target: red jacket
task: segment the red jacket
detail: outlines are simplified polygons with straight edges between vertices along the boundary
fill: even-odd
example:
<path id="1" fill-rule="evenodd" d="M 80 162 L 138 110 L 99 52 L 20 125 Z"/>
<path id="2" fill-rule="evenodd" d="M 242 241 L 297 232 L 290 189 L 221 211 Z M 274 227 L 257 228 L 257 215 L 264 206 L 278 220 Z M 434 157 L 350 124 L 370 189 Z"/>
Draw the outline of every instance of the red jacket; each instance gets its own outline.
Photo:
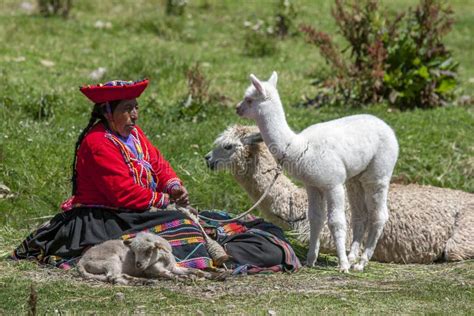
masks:
<path id="1" fill-rule="evenodd" d="M 77 188 L 76 193 L 72 200 L 73 207 L 78 205 L 103 206 L 140 210 L 146 210 L 153 206 L 158 207 L 165 207 L 169 204 L 168 196 L 162 193 L 169 193 L 172 187 L 182 183 L 170 165 L 156 148 L 155 148 L 137 125 L 131 133 L 139 143 L 135 142 L 138 151 L 143 153 L 143 160 L 140 162 L 127 146 L 118 140 L 116 136 L 106 129 L 102 123 L 97 123 L 84 138 L 78 150 L 76 166 L 77 174 Z M 157 183 L 154 189 L 152 182 Z M 144 165 L 152 166 L 146 169 Z"/>

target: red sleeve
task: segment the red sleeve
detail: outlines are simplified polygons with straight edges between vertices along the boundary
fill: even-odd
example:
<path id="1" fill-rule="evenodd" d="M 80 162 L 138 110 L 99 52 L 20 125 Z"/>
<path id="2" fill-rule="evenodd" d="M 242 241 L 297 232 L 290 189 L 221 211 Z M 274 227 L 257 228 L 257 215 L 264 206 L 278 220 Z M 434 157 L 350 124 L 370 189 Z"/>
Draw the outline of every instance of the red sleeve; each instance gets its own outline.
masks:
<path id="1" fill-rule="evenodd" d="M 159 192 L 155 192 L 151 189 L 145 188 L 134 182 L 127 165 L 125 164 L 122 156 L 118 149 L 112 143 L 105 142 L 102 146 L 95 148 L 90 152 L 91 156 L 90 158 L 91 164 L 89 167 L 94 177 L 93 181 L 102 195 L 106 196 L 109 202 L 113 205 L 123 208 L 144 210 L 148 209 L 152 206 L 159 207 L 167 206 L 169 202 L 167 196 Z"/>
<path id="2" fill-rule="evenodd" d="M 142 131 L 138 129 L 139 132 L 145 142 L 150 154 L 150 163 L 158 178 L 158 182 L 157 191 L 162 192 L 170 193 L 171 188 L 177 185 L 182 185 L 182 181 L 178 177 L 170 164 L 164 157 L 161 153 L 146 137 Z"/>

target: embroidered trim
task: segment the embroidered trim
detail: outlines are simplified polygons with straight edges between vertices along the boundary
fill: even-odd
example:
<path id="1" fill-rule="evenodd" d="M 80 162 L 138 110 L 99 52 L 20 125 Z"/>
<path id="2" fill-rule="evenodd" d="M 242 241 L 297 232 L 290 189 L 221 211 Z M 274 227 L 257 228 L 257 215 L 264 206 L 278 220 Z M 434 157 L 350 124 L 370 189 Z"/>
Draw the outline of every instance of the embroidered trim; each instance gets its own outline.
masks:
<path id="1" fill-rule="evenodd" d="M 149 151 L 145 143 L 145 151 L 144 151 L 136 128 L 134 128 L 129 136 L 131 136 L 137 151 L 137 157 L 134 157 L 134 155 L 128 147 L 116 136 L 110 130 L 106 129 L 105 137 L 111 140 L 120 150 L 126 164 L 129 167 L 130 173 L 135 183 L 147 188 L 154 190 L 157 186 L 158 179 L 154 170 L 150 163 L 145 159 L 149 159 Z M 155 205 L 153 201 L 157 198 L 152 197 L 149 204 L 150 207 Z M 143 183 L 143 176 L 145 173 L 146 183 Z M 138 171 L 135 165 L 138 165 L 140 169 Z"/>

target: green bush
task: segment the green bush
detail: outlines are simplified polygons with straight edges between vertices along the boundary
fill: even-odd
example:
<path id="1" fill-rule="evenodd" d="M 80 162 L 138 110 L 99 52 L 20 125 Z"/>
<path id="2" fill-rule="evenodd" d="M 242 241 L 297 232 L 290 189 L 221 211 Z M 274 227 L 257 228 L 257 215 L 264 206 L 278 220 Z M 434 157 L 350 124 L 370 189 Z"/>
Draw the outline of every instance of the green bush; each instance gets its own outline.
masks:
<path id="1" fill-rule="evenodd" d="M 40 14 L 46 17 L 53 16 L 61 16 L 65 18 L 69 16 L 72 5 L 72 0 L 37 0 L 38 7 Z"/>
<path id="2" fill-rule="evenodd" d="M 279 0 L 277 8 L 277 12 L 275 16 L 275 34 L 281 38 L 284 38 L 291 33 L 294 29 L 294 21 L 297 15 L 295 8 L 291 0 Z"/>
<path id="3" fill-rule="evenodd" d="M 171 15 L 183 15 L 187 4 L 187 0 L 167 0 L 166 3 L 166 14 Z"/>
<path id="4" fill-rule="evenodd" d="M 274 38 L 274 29 L 272 24 L 267 21 L 258 19 L 254 22 L 246 21 L 244 25 L 246 26 L 247 30 L 244 37 L 244 54 L 248 56 L 255 57 L 261 57 L 274 55 L 277 51 L 277 44 Z"/>
<path id="5" fill-rule="evenodd" d="M 377 0 L 367 0 L 360 2 L 354 2 L 347 6 L 343 0 L 337 0 L 332 13 L 340 32 L 349 43 L 350 57 L 346 59 L 342 52 L 336 47 L 328 34 L 316 31 L 313 27 L 305 25 L 300 28 L 307 36 L 308 42 L 316 45 L 322 54 L 335 71 L 335 76 L 319 84 L 320 90 L 326 97 L 318 96 L 317 100 L 343 101 L 352 105 L 359 105 L 387 100 L 401 109 L 416 108 L 430 108 L 444 105 L 451 99 L 458 84 L 457 77 L 458 63 L 453 60 L 451 52 L 445 47 L 441 40 L 451 30 L 453 11 L 438 0 L 424 0 L 416 7 L 391 19 L 379 9 Z"/>

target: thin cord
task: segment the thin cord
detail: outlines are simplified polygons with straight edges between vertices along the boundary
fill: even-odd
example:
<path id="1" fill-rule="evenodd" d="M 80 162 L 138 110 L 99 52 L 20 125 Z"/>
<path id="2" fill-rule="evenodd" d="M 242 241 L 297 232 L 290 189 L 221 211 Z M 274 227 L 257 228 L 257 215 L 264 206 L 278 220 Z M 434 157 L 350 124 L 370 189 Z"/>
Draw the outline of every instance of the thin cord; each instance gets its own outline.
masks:
<path id="1" fill-rule="evenodd" d="M 257 207 L 267 195 L 282 172 L 281 165 L 278 165 L 276 174 L 275 175 L 271 183 L 267 188 L 266 190 L 255 204 L 249 209 L 243 213 L 238 216 L 231 219 L 221 220 L 205 217 L 205 216 L 198 214 L 199 218 L 206 220 L 208 220 L 220 223 L 225 223 L 234 221 L 239 219 L 247 215 Z"/>

